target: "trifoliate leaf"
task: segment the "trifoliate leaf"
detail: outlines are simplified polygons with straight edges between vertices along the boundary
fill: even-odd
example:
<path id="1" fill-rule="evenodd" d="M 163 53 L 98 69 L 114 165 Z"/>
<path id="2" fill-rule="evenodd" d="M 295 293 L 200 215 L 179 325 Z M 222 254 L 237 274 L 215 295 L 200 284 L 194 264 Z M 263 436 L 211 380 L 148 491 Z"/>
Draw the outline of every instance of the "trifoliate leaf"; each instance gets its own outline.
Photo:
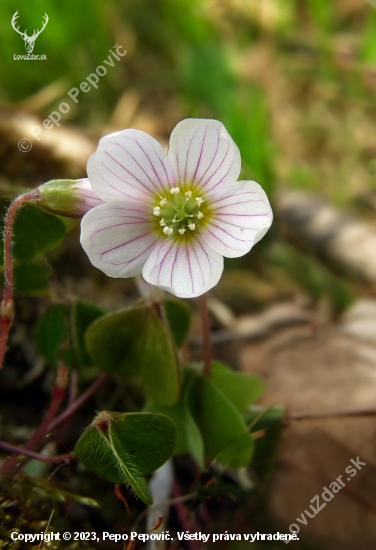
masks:
<path id="1" fill-rule="evenodd" d="M 88 352 L 94 362 L 106 371 L 126 375 L 141 374 L 145 390 L 149 398 L 158 403 L 165 406 L 171 406 L 177 401 L 180 389 L 180 376 L 177 358 L 170 332 L 158 315 L 153 306 L 143 305 L 103 316 L 92 323 L 86 333 L 85 339 Z"/>
<path id="2" fill-rule="evenodd" d="M 225 466 L 236 469 L 248 465 L 252 459 L 254 447 L 254 441 L 252 437 L 249 433 L 245 433 L 235 439 L 222 450 L 216 458 L 216 460 Z"/>
<path id="3" fill-rule="evenodd" d="M 223 392 L 210 380 L 204 377 L 196 378 L 193 391 L 194 399 L 191 399 L 190 404 L 193 414 L 202 435 L 205 447 L 205 454 L 209 459 L 213 460 L 220 456 L 220 453 L 239 438 L 245 434 L 244 439 L 251 438 L 247 432 L 247 428 L 243 419 L 238 410 Z"/>
<path id="4" fill-rule="evenodd" d="M 202 437 L 197 425 L 191 414 L 188 404 L 194 381 L 186 371 L 184 385 L 178 401 L 173 407 L 163 407 L 155 403 L 149 403 L 146 411 L 162 413 L 170 417 L 173 421 L 177 429 L 177 438 L 174 453 L 176 455 L 188 452 L 192 454 L 200 467 L 204 469 L 204 446 Z"/>
<path id="5" fill-rule="evenodd" d="M 30 262 L 37 257 L 52 249 L 58 245 L 64 237 L 66 233 L 66 228 L 63 222 L 57 217 L 44 211 L 34 204 L 25 204 L 20 210 L 15 220 L 14 225 L 13 250 L 12 248 L 13 257 L 20 262 Z"/>
<path id="6" fill-rule="evenodd" d="M 91 426 L 86 429 L 80 438 L 74 452 L 87 468 L 104 478 L 114 483 L 129 484 L 141 500 L 147 504 L 152 504 L 152 500 L 145 477 L 160 467 L 172 455 L 176 440 L 176 432 L 175 427 L 171 419 L 164 415 L 151 413 L 127 413 L 101 412 L 95 419 Z"/>
<path id="7" fill-rule="evenodd" d="M 31 295 L 43 293 L 48 289 L 49 285 L 48 277 L 50 272 L 49 266 L 43 257 L 32 263 L 23 263 L 14 267 L 14 277 L 16 292 L 19 294 L 24 294 Z"/>
<path id="8" fill-rule="evenodd" d="M 49 365 L 56 367 L 60 358 L 71 363 L 71 351 L 69 348 L 70 339 L 69 324 L 69 305 L 62 303 L 55 303 L 50 306 L 45 313 L 41 316 L 35 329 L 35 338 L 39 351 L 44 357 Z"/>
<path id="9" fill-rule="evenodd" d="M 252 433 L 261 432 L 263 436 L 255 439 L 255 443 L 254 456 L 251 464 L 260 469 L 258 471 L 268 472 L 273 467 L 275 455 L 277 450 L 282 430 L 285 411 L 281 407 L 273 406 L 268 409 L 254 406 L 246 415 L 245 420 Z"/>
<path id="10" fill-rule="evenodd" d="M 93 361 L 87 351 L 85 343 L 85 334 L 88 328 L 97 318 L 102 317 L 105 313 L 105 311 L 95 305 L 85 301 L 78 300 L 73 304 L 72 313 L 72 331 L 73 343 L 75 351 L 75 356 L 78 364 L 82 367 L 90 366 L 93 365 Z"/>
<path id="11" fill-rule="evenodd" d="M 167 320 L 168 322 L 176 344 L 179 349 L 184 343 L 189 333 L 191 318 L 191 309 L 181 300 L 171 299 L 167 299 L 164 303 Z"/>
<path id="12" fill-rule="evenodd" d="M 247 373 L 237 372 L 218 362 L 214 362 L 212 365 L 212 370 L 211 379 L 214 383 L 228 398 L 243 415 L 247 410 L 260 396 L 264 390 L 264 384 L 261 378 L 256 375 L 252 375 Z"/>

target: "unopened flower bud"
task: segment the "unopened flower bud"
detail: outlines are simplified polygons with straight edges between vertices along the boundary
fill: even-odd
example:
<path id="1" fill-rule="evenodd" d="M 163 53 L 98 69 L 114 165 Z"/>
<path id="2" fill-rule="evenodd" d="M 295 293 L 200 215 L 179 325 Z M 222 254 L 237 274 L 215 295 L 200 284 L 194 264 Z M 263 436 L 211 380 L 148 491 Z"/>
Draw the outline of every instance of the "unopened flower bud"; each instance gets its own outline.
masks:
<path id="1" fill-rule="evenodd" d="M 104 202 L 94 193 L 88 178 L 76 180 L 52 180 L 38 187 L 39 198 L 38 205 L 49 212 L 73 218 L 82 218 L 92 208 Z"/>

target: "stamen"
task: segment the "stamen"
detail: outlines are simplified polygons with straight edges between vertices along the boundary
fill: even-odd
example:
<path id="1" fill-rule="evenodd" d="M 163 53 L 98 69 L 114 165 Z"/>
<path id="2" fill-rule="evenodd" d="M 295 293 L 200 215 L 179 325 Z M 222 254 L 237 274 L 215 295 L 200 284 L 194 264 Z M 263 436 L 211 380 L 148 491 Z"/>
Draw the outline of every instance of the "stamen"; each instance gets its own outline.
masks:
<path id="1" fill-rule="evenodd" d="M 185 191 L 177 186 L 168 188 L 169 194 L 173 197 L 169 200 L 167 195 L 160 195 L 158 201 L 160 203 L 153 208 L 153 215 L 161 217 L 159 224 L 165 235 L 169 236 L 173 235 L 176 230 L 182 237 L 188 229 L 194 231 L 201 225 L 197 222 L 204 217 L 204 213 L 198 209 L 204 201 L 203 197 L 196 196 L 196 192 L 191 190 Z M 173 196 L 178 195 L 180 192 L 183 196 L 179 198 Z"/>

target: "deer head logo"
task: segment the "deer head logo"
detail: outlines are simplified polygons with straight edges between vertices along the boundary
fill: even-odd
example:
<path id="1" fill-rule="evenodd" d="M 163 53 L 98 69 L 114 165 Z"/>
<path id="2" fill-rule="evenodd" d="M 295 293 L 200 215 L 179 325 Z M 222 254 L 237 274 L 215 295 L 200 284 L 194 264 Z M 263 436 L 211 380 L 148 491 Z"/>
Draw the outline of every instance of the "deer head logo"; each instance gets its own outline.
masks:
<path id="1" fill-rule="evenodd" d="M 34 49 L 35 41 L 41 32 L 43 31 L 47 24 L 49 19 L 46 13 L 45 15 L 45 19 L 43 23 L 43 27 L 39 30 L 34 30 L 33 36 L 28 37 L 26 28 L 24 32 L 19 31 L 19 27 L 16 27 L 16 21 L 18 17 L 18 9 L 12 19 L 12 26 L 16 32 L 20 34 L 25 43 L 25 46 L 27 53 L 32 53 L 33 49 Z"/>

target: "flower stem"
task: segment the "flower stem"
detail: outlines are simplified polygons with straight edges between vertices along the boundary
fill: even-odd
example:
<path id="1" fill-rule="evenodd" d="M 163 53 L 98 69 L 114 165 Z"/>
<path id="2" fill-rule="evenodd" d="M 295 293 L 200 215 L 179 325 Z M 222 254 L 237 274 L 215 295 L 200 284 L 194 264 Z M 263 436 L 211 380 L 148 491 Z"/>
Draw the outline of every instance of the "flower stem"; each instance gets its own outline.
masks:
<path id="1" fill-rule="evenodd" d="M 58 463 L 62 462 L 69 461 L 75 458 L 75 454 L 73 452 L 64 454 L 63 455 L 49 456 L 38 453 L 22 448 L 0 441 L 0 448 L 7 452 L 21 454 L 40 461 L 50 463 Z"/>
<path id="2" fill-rule="evenodd" d="M 32 191 L 23 194 L 14 199 L 7 212 L 5 220 L 4 233 L 4 271 L 5 281 L 3 298 L 0 307 L 0 370 L 2 366 L 7 347 L 8 339 L 13 320 L 14 312 L 14 304 L 13 300 L 14 286 L 13 260 L 11 250 L 13 231 L 13 225 L 16 214 L 19 208 L 28 202 L 37 201 L 39 195 L 37 191 Z"/>
<path id="3" fill-rule="evenodd" d="M 212 347 L 210 327 L 210 320 L 206 294 L 200 296 L 201 319 L 202 321 L 203 345 L 204 351 L 204 375 L 209 378 L 211 374 L 212 352 Z"/>

